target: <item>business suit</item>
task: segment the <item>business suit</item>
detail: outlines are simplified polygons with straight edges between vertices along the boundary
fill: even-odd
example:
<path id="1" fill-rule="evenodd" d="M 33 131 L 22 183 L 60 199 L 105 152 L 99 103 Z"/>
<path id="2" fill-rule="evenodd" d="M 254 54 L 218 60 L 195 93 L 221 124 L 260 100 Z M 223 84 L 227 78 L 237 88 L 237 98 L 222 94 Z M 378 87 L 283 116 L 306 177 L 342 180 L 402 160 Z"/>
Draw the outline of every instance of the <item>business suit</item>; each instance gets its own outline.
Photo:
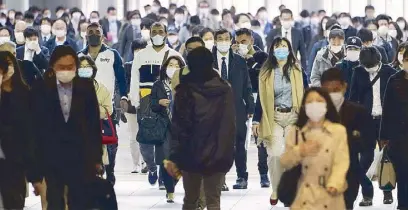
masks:
<path id="1" fill-rule="evenodd" d="M 388 153 L 394 166 L 396 174 L 398 189 L 398 209 L 408 209 L 408 179 L 407 181 L 408 171 L 407 167 L 408 163 L 408 153 L 407 155 L 408 145 L 407 137 L 408 131 L 407 123 L 408 115 L 408 95 L 407 93 L 408 81 L 405 77 L 407 73 L 404 71 L 400 71 L 391 77 L 388 83 L 385 95 L 384 104 L 382 123 L 382 127 L 380 135 L 381 139 L 389 140 L 388 149 L 389 147 Z"/>
<path id="2" fill-rule="evenodd" d="M 350 92 L 351 101 L 357 102 L 365 107 L 367 111 L 371 114 L 373 109 L 373 87 L 369 85 L 371 82 L 369 73 L 363 67 L 359 66 L 360 67 L 355 68 L 351 87 Z M 362 168 L 361 182 L 362 188 L 362 193 L 364 198 L 372 199 L 374 194 L 373 187 L 371 182 L 365 175 L 371 164 L 373 160 L 374 154 L 374 148 L 371 150 L 367 150 L 361 154 L 360 164 Z M 380 71 L 377 73 L 381 76 L 379 78 L 380 88 L 380 94 L 381 104 L 384 104 L 384 96 L 388 81 L 391 76 L 397 72 L 390 65 L 382 64 Z M 372 132 L 374 133 L 375 140 L 380 141 L 379 137 L 381 118 L 378 116 L 373 116 L 373 122 L 374 128 Z"/>
<path id="3" fill-rule="evenodd" d="M 347 132 L 350 160 L 350 166 L 346 177 L 348 185 L 348 189 L 344 192 L 344 197 L 347 209 L 353 209 L 353 206 L 358 194 L 360 182 L 360 174 L 366 174 L 362 172 L 359 162 L 359 153 L 363 153 L 368 150 L 371 151 L 375 148 L 375 136 L 372 131 L 373 127 L 371 115 L 367 111 L 364 107 L 358 104 L 345 100 L 342 105 L 339 112 L 342 125 L 346 128 Z"/>
<path id="4" fill-rule="evenodd" d="M 38 54 L 34 52 L 34 55 L 32 61 L 36 66 L 39 69 L 43 72 L 45 72 L 48 68 L 48 64 L 50 57 L 49 50 L 45 47 L 41 47 L 41 52 Z M 17 59 L 22 60 L 24 60 L 25 52 L 25 46 L 22 46 L 16 49 L 16 55 Z"/>
<path id="5" fill-rule="evenodd" d="M 51 56 L 54 50 L 57 45 L 56 44 L 56 39 L 55 35 L 52 39 L 51 37 L 44 46 L 49 50 L 49 53 Z M 71 47 L 77 52 L 79 51 L 78 47 L 75 40 L 72 39 L 67 36 L 64 45 L 67 45 Z"/>
<path id="6" fill-rule="evenodd" d="M 68 186 L 69 191 L 68 198 L 68 205 L 70 209 L 84 209 L 89 208 L 85 186 L 95 179 L 96 171 L 96 164 L 102 163 L 102 140 L 100 122 L 99 106 L 93 82 L 91 81 L 79 78 L 74 78 L 72 82 L 72 97 L 70 110 L 68 120 L 64 119 L 63 111 L 61 107 L 59 93 L 57 87 L 57 81 L 54 72 L 49 71 L 45 73 L 44 81 L 38 81 L 33 84 L 32 91 L 33 97 L 36 99 L 33 104 L 36 123 L 36 136 L 38 141 L 39 155 L 42 165 L 43 173 L 47 183 L 47 201 L 49 210 L 58 209 L 64 209 L 65 203 L 63 199 L 64 191 L 64 186 Z"/>
<path id="7" fill-rule="evenodd" d="M 307 60 L 306 53 L 306 47 L 302 31 L 299 31 L 301 30 L 295 28 L 291 28 L 291 44 L 293 51 L 294 54 L 297 58 L 297 54 L 299 53 L 301 58 L 301 63 L 303 71 L 304 70 L 306 69 L 306 58 Z M 282 37 L 282 30 L 281 28 L 278 28 L 271 30 L 266 39 L 268 52 L 269 51 L 273 41 L 276 37 Z"/>
<path id="8" fill-rule="evenodd" d="M 141 36 L 140 28 L 138 29 L 135 27 L 131 25 L 129 25 L 124 31 L 122 39 L 120 42 L 120 44 L 119 51 L 122 56 L 126 62 L 133 60 L 133 56 L 132 58 L 133 52 L 131 50 L 132 42 L 137 39 L 142 37 Z"/>
<path id="9" fill-rule="evenodd" d="M 247 162 L 247 152 L 245 148 L 246 135 L 247 129 L 246 122 L 248 119 L 248 114 L 254 114 L 254 98 L 252 92 L 252 88 L 250 79 L 247 67 L 246 60 L 239 55 L 234 53 L 230 49 L 229 53 L 228 74 L 228 81 L 232 87 L 236 112 L 236 124 L 237 132 L 235 146 L 236 149 L 235 154 L 235 162 L 238 178 L 241 178 L 247 181 L 248 177 L 246 162 Z M 214 59 L 213 68 L 220 72 L 222 71 L 219 67 L 217 57 L 217 51 L 216 46 L 213 50 L 213 55 Z"/>
<path id="10" fill-rule="evenodd" d="M 42 80 L 42 73 L 36 66 L 33 62 L 25 60 L 18 60 L 21 72 L 21 76 L 25 82 L 29 87 L 37 80 Z"/>
<path id="11" fill-rule="evenodd" d="M 108 19 L 106 18 L 104 18 L 101 22 L 102 28 L 105 36 L 107 36 L 110 31 L 110 24 Z M 120 35 L 120 31 L 122 24 L 120 21 L 116 20 L 117 30 L 116 32 L 118 40 L 119 42 Z"/>

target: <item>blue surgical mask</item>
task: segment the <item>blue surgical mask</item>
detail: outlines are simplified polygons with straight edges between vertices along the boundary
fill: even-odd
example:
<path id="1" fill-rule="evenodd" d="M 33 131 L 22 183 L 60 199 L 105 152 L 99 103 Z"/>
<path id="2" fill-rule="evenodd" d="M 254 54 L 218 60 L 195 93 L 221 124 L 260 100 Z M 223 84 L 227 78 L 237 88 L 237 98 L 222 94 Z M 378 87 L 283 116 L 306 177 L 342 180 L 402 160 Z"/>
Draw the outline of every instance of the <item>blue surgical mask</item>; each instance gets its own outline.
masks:
<path id="1" fill-rule="evenodd" d="M 93 74 L 93 69 L 91 67 L 87 67 L 85 68 L 79 68 L 78 71 L 78 76 L 82 78 L 91 78 Z"/>
<path id="2" fill-rule="evenodd" d="M 289 49 L 286 47 L 281 47 L 279 48 L 275 48 L 274 51 L 274 55 L 277 59 L 278 60 L 286 60 L 289 54 Z"/>

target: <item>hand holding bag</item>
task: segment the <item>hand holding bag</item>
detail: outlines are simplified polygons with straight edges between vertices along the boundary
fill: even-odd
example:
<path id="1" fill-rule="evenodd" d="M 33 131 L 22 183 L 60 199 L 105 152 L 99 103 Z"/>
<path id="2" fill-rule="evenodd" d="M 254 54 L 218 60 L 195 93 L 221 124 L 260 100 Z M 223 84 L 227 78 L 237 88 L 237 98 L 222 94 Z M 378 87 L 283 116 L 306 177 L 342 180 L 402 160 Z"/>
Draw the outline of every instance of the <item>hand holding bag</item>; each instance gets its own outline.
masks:
<path id="1" fill-rule="evenodd" d="M 298 181 L 300 178 L 302 172 L 302 168 L 301 164 L 298 164 L 298 165 L 290 169 L 285 171 L 282 175 L 279 183 L 277 192 L 278 196 L 278 199 L 287 206 L 290 206 L 294 201 L 296 197 L 298 185 Z M 295 145 L 298 145 L 298 128 L 296 128 L 295 141 Z M 304 142 L 305 140 L 304 133 L 302 131 L 302 138 Z"/>
<path id="2" fill-rule="evenodd" d="M 107 115 L 108 119 L 101 120 L 102 139 L 102 144 L 117 144 L 118 142 L 118 138 L 116 133 L 115 128 L 110 115 L 107 109 L 104 107 L 105 110 Z"/>
<path id="3" fill-rule="evenodd" d="M 395 172 L 394 167 L 388 155 L 388 146 L 383 147 L 383 154 L 380 165 L 378 175 L 379 173 L 379 188 L 384 191 L 392 191 L 396 186 L 396 176 Z"/>

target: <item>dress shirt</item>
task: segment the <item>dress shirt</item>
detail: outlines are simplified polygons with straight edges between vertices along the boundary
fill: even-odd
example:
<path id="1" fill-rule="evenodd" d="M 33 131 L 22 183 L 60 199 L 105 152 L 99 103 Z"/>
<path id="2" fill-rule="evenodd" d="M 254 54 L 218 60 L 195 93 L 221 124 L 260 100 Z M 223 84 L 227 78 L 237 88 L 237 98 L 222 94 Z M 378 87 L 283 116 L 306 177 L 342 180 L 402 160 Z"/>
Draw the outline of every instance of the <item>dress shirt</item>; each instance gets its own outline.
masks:
<path id="1" fill-rule="evenodd" d="M 114 44 L 118 42 L 118 29 L 117 22 L 115 21 L 110 21 L 109 24 L 109 30 L 111 34 L 112 38 L 112 43 Z"/>
<path id="2" fill-rule="evenodd" d="M 59 39 L 57 38 L 55 39 L 56 43 L 56 46 L 64 45 L 67 39 L 65 35 L 63 42 L 62 40 L 61 42 L 57 40 Z"/>
<path id="3" fill-rule="evenodd" d="M 291 82 L 287 80 L 283 74 L 283 71 L 278 68 L 274 70 L 274 94 L 275 98 L 274 101 L 274 105 L 275 107 L 284 108 L 292 108 L 292 89 Z"/>
<path id="4" fill-rule="evenodd" d="M 72 84 L 69 85 L 69 87 L 63 87 L 57 78 L 57 87 L 60 101 L 61 109 L 63 115 L 66 122 L 68 121 L 70 114 L 71 105 L 72 97 Z"/>
<path id="5" fill-rule="evenodd" d="M 34 55 L 35 52 L 31 50 L 29 50 L 27 46 L 25 46 L 24 50 L 25 48 L 24 56 L 24 60 L 31 61 L 32 63 Z"/>
<path id="6" fill-rule="evenodd" d="M 225 57 L 225 60 L 227 68 L 227 75 L 229 75 L 229 51 L 225 56 L 223 55 L 217 50 L 217 54 L 218 68 L 218 72 L 221 76 L 222 71 L 221 73 L 222 69 L 222 62 L 223 62 L 222 58 Z"/>
<path id="7" fill-rule="evenodd" d="M 51 37 L 51 34 L 47 35 L 43 35 L 42 33 L 42 37 L 41 35 L 42 39 L 43 42 L 44 40 L 44 43 L 48 41 Z"/>
<path id="8" fill-rule="evenodd" d="M 373 101 L 372 116 L 381 116 L 382 114 L 381 96 L 380 89 L 380 77 L 373 86 L 372 88 L 373 92 Z M 370 73 L 370 81 L 371 81 L 375 78 L 378 73 L 379 72 L 374 72 L 376 73 Z"/>
<path id="9" fill-rule="evenodd" d="M 292 29 L 293 28 L 291 28 L 287 30 L 282 27 L 281 32 L 282 30 L 282 37 L 286 37 L 292 45 L 292 38 L 291 40 L 292 36 L 291 33 Z"/>

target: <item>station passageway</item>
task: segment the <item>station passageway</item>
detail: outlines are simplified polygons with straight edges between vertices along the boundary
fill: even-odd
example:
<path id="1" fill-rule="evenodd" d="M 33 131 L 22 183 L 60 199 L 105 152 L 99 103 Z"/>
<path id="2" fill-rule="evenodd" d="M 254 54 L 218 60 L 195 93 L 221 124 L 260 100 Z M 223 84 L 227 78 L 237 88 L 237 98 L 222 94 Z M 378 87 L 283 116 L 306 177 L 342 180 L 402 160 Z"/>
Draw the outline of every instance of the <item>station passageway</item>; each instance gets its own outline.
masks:
<path id="1" fill-rule="evenodd" d="M 120 146 L 118 151 L 115 170 L 116 176 L 116 182 L 115 189 L 119 206 L 119 210 L 181 210 L 184 193 L 183 187 L 181 182 L 176 186 L 175 199 L 175 204 L 169 204 L 166 202 L 165 191 L 160 191 L 157 186 L 152 186 L 148 183 L 147 174 L 131 174 L 132 166 L 132 162 L 130 153 L 130 149 L 126 124 L 121 124 L 118 128 Z M 259 182 L 259 175 L 257 167 L 257 150 L 255 144 L 251 144 L 248 153 L 249 184 L 247 190 L 232 190 L 232 185 L 235 184 L 236 175 L 234 166 L 226 178 L 230 191 L 222 193 L 221 202 L 221 210 L 281 210 L 288 209 L 279 203 L 276 207 L 272 207 L 269 203 L 271 189 L 261 189 Z M 361 192 L 356 202 L 355 210 L 397 210 L 397 205 L 396 201 L 391 205 L 386 205 L 382 204 L 383 194 L 378 188 L 378 183 L 375 182 L 375 193 L 372 207 L 359 207 L 358 203 L 362 198 Z M 30 195 L 26 201 L 26 206 L 25 210 L 41 210 L 41 206 L 40 197 L 35 197 L 30 188 Z M 396 190 L 394 190 L 394 200 L 396 200 Z"/>

